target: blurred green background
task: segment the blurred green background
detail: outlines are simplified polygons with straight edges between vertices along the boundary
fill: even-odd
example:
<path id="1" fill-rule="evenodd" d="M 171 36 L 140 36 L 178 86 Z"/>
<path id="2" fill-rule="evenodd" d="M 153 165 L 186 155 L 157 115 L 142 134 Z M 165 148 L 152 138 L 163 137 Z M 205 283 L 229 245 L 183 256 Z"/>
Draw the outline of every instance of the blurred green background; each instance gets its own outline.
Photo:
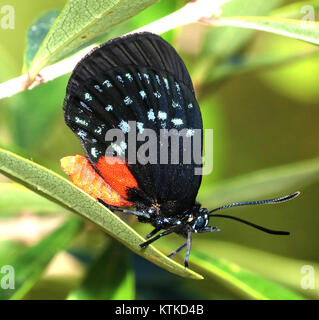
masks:
<path id="1" fill-rule="evenodd" d="M 303 59 L 293 59 L 286 64 L 233 75 L 216 81 L 214 72 L 224 63 L 235 64 L 246 56 L 260 56 L 272 59 L 315 50 L 314 46 L 299 41 L 261 32 L 251 32 L 233 28 L 234 35 L 222 41 L 212 28 L 202 25 L 190 25 L 165 34 L 165 38 L 175 46 L 187 65 L 195 85 L 205 128 L 214 128 L 214 170 L 210 175 L 204 177 L 200 192 L 204 200 L 211 186 L 240 175 L 267 168 L 275 167 L 318 157 L 319 153 L 318 105 L 319 53 Z M 317 195 L 319 191 L 319 183 L 314 175 L 310 185 L 296 187 L 303 193 L 296 200 L 277 206 L 236 208 L 234 215 L 274 229 L 289 230 L 292 234 L 288 237 L 271 236 L 232 221 L 217 220 L 211 223 L 221 228 L 221 232 L 194 237 L 193 246 L 197 250 L 224 258 L 273 281 L 280 283 L 309 298 L 316 300 L 319 296 L 319 284 L 312 290 L 302 290 L 300 286 L 302 265 L 310 264 L 319 272 L 319 256 Z M 69 74 L 31 90 L 0 101 L 0 146 L 30 159 L 61 174 L 58 161 L 64 156 L 83 152 L 79 142 L 63 121 L 62 105 Z M 37 284 L 23 297 L 27 298 L 62 299 L 67 297 L 72 288 L 79 284 L 91 262 L 98 256 L 105 244 L 112 241 L 99 231 L 87 226 L 68 250 L 55 256 Z M 246 298 L 217 279 L 207 278 L 201 281 L 188 280 L 172 275 L 117 245 L 128 257 L 133 266 L 131 276 L 135 278 L 136 298 L 193 299 L 235 299 Z M 61 222 L 60 218 L 71 214 L 61 212 L 23 208 L 17 212 L 4 205 L 6 197 L 4 192 L 0 189 L 0 266 L 6 264 L 7 256 L 18 256 L 28 247 L 34 244 Z M 0 29 L 0 82 L 21 75 L 28 28 L 42 14 L 50 10 L 61 10 L 66 2 L 62 0 L 17 1 L 9 0 L 0 0 L 0 7 L 11 4 L 15 10 L 15 30 Z M 162 0 L 137 16 L 113 29 L 114 34 L 123 34 L 160 18 L 182 6 L 186 1 Z M 151 227 L 137 224 L 133 218 L 128 221 L 143 236 Z M 291 3 L 297 1 L 273 1 L 268 10 Z M 236 46 L 231 39 L 238 39 L 236 33 L 245 32 L 245 40 Z M 172 235 L 170 242 L 180 243 L 180 239 Z M 8 179 L 0 175 L 0 182 L 7 183 Z M 249 11 L 239 15 L 257 14 Z M 112 259 L 113 252 L 104 259 Z M 284 193 L 296 191 L 294 187 Z"/>

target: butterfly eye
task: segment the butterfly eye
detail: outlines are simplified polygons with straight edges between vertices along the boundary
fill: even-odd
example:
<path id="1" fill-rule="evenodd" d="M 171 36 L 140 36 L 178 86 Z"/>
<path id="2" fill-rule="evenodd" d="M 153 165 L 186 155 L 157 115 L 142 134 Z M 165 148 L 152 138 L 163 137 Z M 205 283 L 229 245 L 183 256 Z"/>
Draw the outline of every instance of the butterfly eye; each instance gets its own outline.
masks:
<path id="1" fill-rule="evenodd" d="M 196 220 L 193 226 L 195 230 L 196 229 L 200 229 L 204 227 L 206 223 L 205 224 L 205 220 L 202 216 L 198 216 L 196 219 Z"/>

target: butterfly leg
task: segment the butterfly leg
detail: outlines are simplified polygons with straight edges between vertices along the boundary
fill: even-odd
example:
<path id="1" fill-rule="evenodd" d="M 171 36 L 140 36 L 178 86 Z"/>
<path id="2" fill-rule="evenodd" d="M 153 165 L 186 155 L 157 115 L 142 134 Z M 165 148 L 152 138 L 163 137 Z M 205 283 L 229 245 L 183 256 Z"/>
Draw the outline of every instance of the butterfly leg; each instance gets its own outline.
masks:
<path id="1" fill-rule="evenodd" d="M 177 253 L 179 253 L 185 246 L 186 248 L 187 242 L 186 242 L 184 243 L 174 251 L 170 254 L 167 256 L 170 258 L 174 257 Z"/>
<path id="2" fill-rule="evenodd" d="M 169 234 L 175 231 L 176 227 L 172 228 L 166 230 L 162 232 L 156 236 L 147 241 L 144 242 L 139 245 L 140 248 L 143 248 L 147 246 L 160 238 Z"/>
<path id="3" fill-rule="evenodd" d="M 103 204 L 106 207 L 111 210 L 112 210 L 128 214 L 134 214 L 132 215 L 143 217 L 149 219 L 150 217 L 148 213 L 132 210 L 124 209 L 122 208 L 109 205 L 102 200 L 101 199 L 97 199 L 98 201 L 99 202 Z"/>
<path id="4" fill-rule="evenodd" d="M 206 227 L 202 230 L 198 231 L 198 233 L 213 232 L 217 231 L 216 232 L 220 231 L 220 229 L 216 227 L 208 227 L 210 226 Z"/>
<path id="5" fill-rule="evenodd" d="M 184 260 L 184 264 L 186 270 L 188 267 L 188 262 L 191 249 L 192 239 L 192 231 L 188 231 L 187 237 L 187 241 L 186 243 L 187 247 L 186 254 Z"/>
<path id="6" fill-rule="evenodd" d="M 146 240 L 150 238 L 154 235 L 162 229 L 160 229 L 156 228 L 152 230 L 145 238 Z"/>

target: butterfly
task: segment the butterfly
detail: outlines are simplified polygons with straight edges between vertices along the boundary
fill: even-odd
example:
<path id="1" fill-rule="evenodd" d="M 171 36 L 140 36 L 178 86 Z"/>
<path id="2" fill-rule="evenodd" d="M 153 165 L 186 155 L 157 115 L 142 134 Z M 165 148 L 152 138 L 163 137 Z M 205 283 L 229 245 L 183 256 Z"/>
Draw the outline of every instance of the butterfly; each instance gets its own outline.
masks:
<path id="1" fill-rule="evenodd" d="M 151 224 L 154 228 L 146 237 L 146 241 L 140 244 L 141 249 L 162 237 L 174 233 L 186 238 L 185 242 L 169 255 L 170 259 L 186 247 L 184 263 L 187 269 L 193 234 L 220 231 L 217 227 L 209 226 L 210 217 L 221 217 L 233 219 L 269 233 L 285 235 L 289 232 L 271 230 L 233 216 L 221 215 L 214 212 L 237 206 L 277 203 L 297 197 L 299 192 L 286 196 L 268 200 L 234 203 L 211 210 L 202 207 L 196 200 L 202 178 L 202 174 L 195 174 L 195 169 L 201 170 L 202 165 L 192 157 L 188 162 L 183 161 L 183 156 L 187 148 L 193 151 L 195 142 L 186 148 L 181 142 L 183 138 L 192 140 L 197 132 L 202 137 L 203 127 L 200 109 L 196 99 L 192 81 L 184 63 L 173 47 L 161 37 L 147 32 L 128 35 L 111 40 L 96 48 L 80 61 L 74 70 L 68 82 L 64 104 L 65 122 L 78 137 L 87 156 L 75 155 L 61 159 L 61 167 L 70 177 L 73 183 L 110 209 L 136 216 L 140 222 Z M 200 141 L 196 154 L 202 155 L 202 140 Z M 172 135 L 163 141 L 165 134 L 172 131 Z M 183 130 L 184 136 L 178 135 Z"/>

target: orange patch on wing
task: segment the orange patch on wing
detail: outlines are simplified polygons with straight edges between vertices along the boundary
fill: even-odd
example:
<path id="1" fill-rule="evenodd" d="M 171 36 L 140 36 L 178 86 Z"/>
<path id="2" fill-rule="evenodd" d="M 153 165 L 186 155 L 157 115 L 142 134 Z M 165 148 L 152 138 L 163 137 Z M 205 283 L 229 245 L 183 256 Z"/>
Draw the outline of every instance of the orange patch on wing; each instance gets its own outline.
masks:
<path id="1" fill-rule="evenodd" d="M 99 160 L 96 166 L 98 170 L 105 179 L 118 193 L 124 197 L 127 197 L 127 188 L 139 188 L 136 180 L 128 168 L 126 163 L 120 159 L 115 157 L 108 157 L 102 156 Z"/>
<path id="2" fill-rule="evenodd" d="M 65 157 L 60 160 L 62 169 L 66 174 L 70 176 L 71 182 L 75 185 L 94 198 L 103 200 L 106 203 L 113 206 L 132 206 L 132 203 L 127 201 L 102 178 L 92 166 L 85 156 L 77 155 L 75 156 L 71 156 Z"/>

